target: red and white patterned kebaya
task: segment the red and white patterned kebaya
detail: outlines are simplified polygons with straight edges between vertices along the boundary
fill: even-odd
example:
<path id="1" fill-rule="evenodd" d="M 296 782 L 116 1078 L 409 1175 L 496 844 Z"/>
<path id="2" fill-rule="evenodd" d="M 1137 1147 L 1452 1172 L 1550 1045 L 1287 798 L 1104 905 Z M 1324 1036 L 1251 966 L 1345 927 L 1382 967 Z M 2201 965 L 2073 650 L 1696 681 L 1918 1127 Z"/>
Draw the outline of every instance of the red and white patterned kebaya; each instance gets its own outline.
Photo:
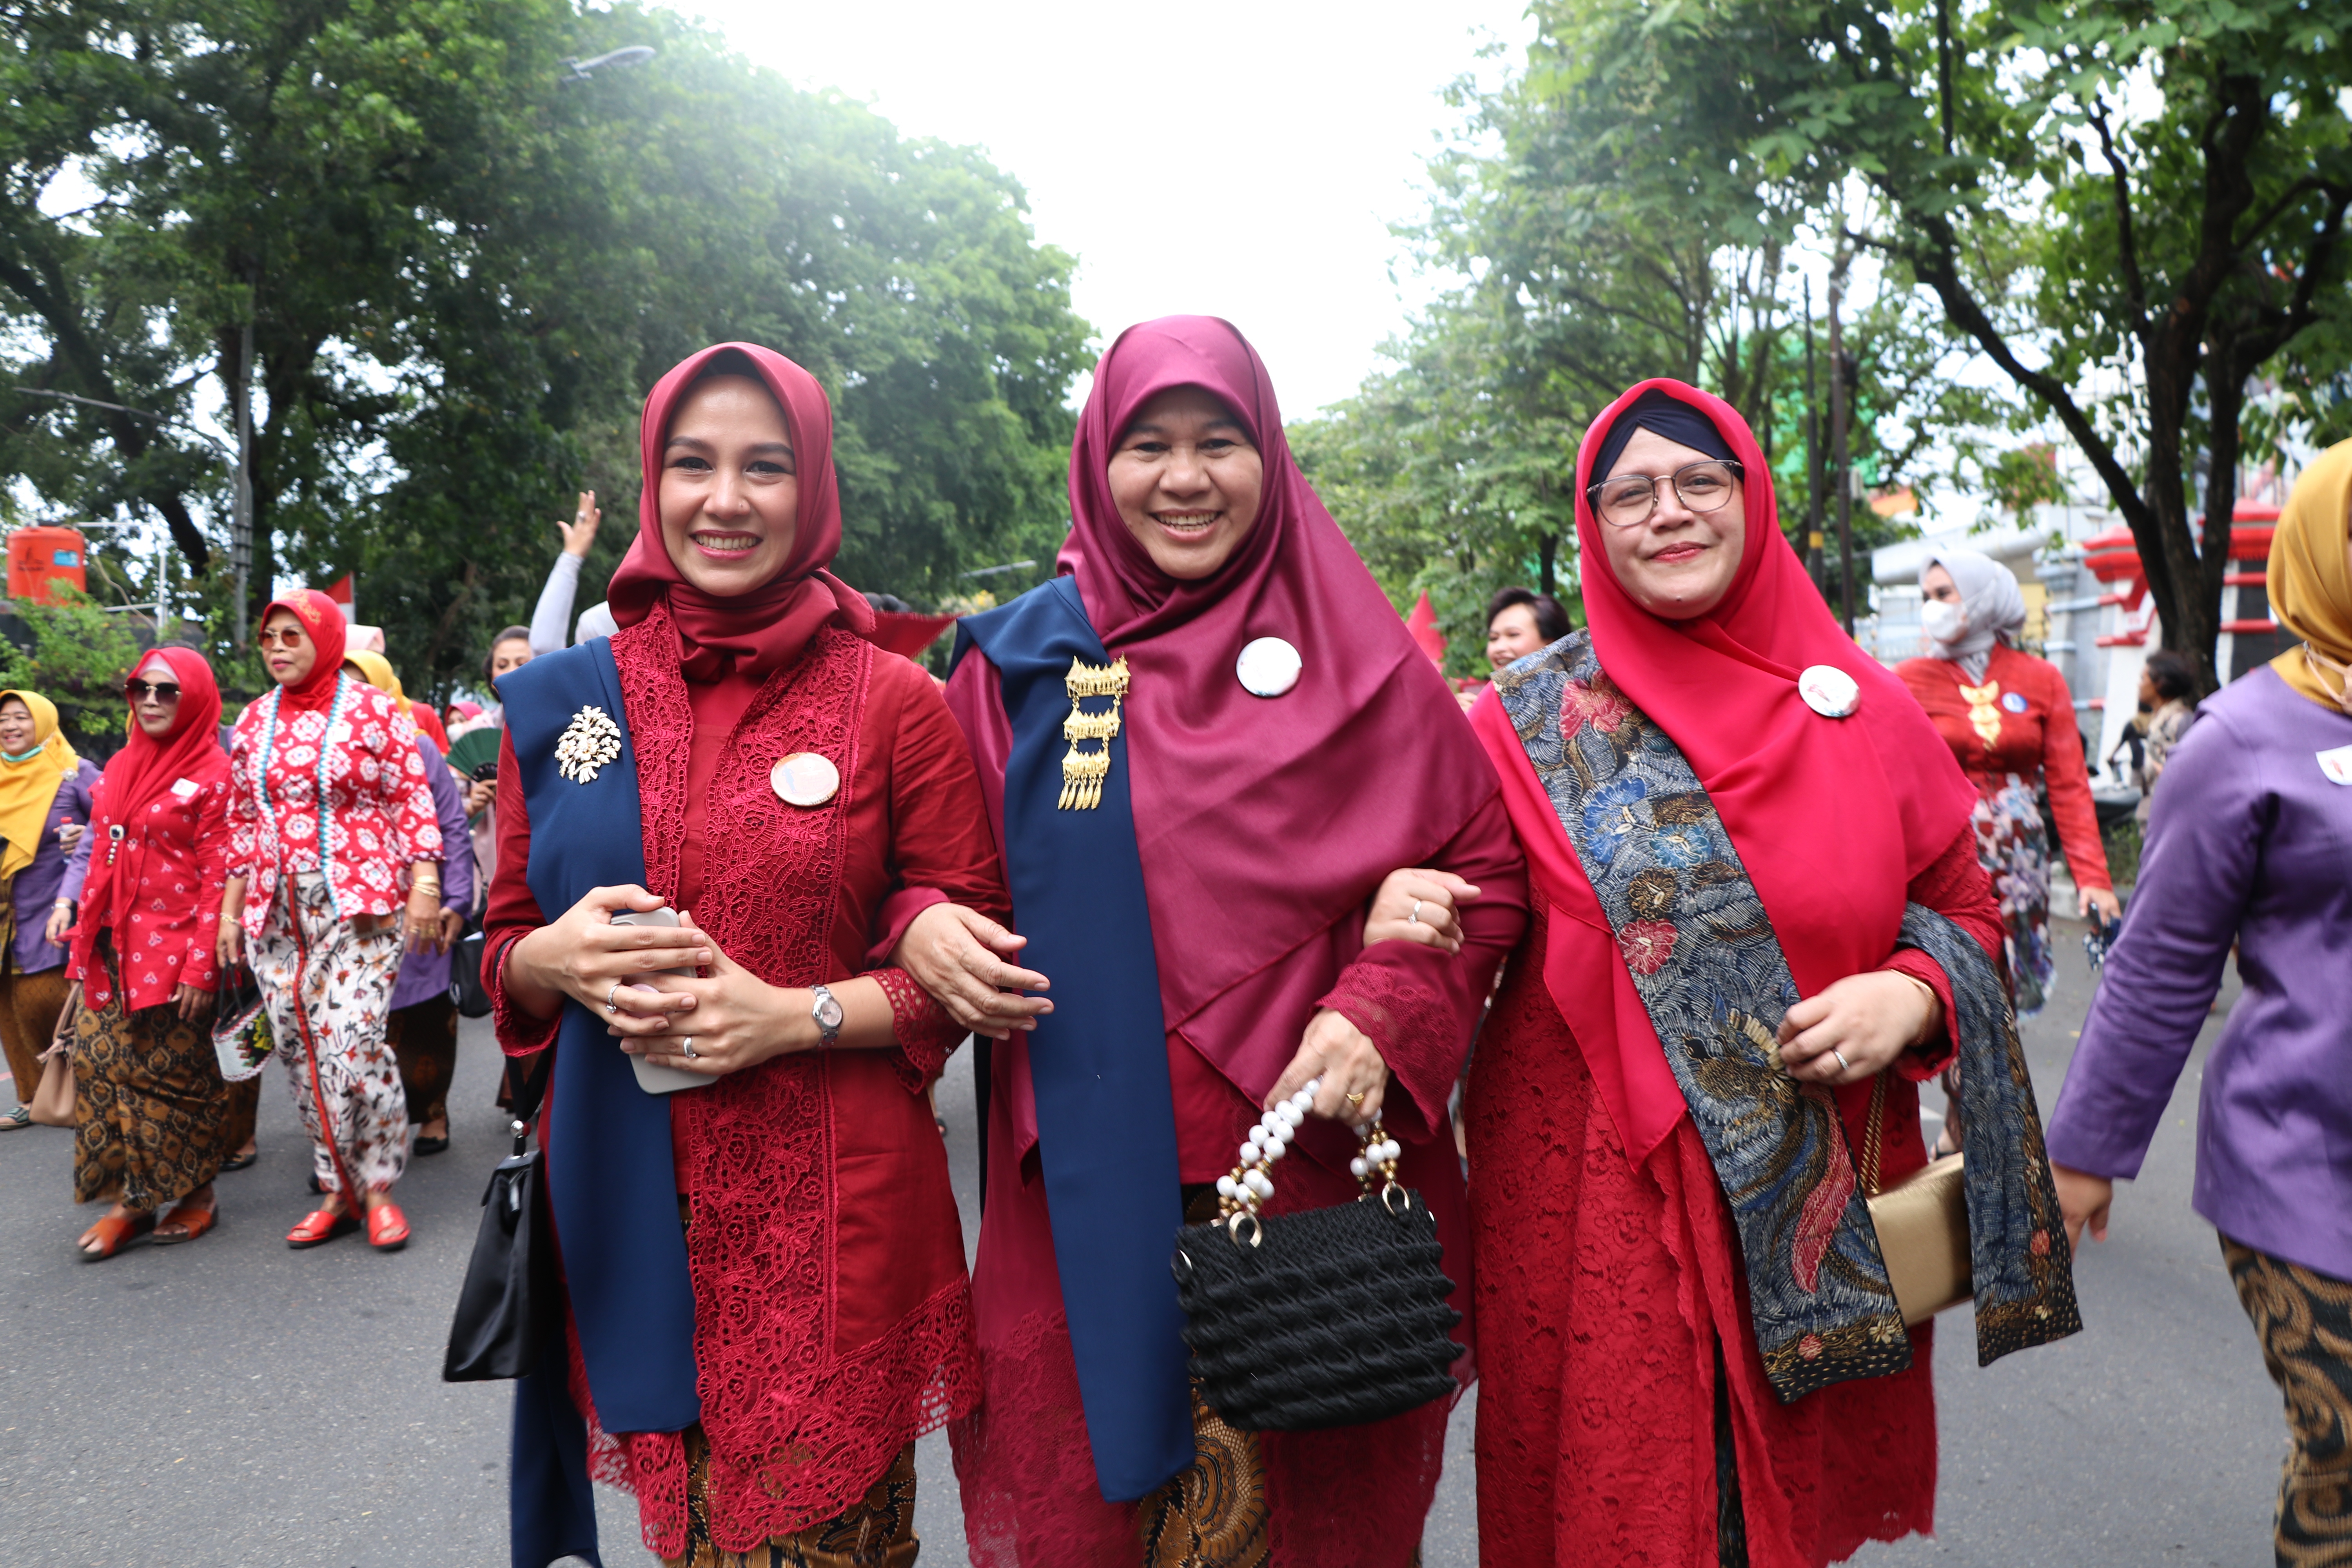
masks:
<path id="1" fill-rule="evenodd" d="M 388 696 L 345 673 L 324 708 L 296 710 L 275 689 L 251 704 L 237 721 L 230 752 L 231 873 L 251 878 L 242 917 L 248 937 L 260 937 L 284 873 L 322 869 L 338 919 L 393 914 L 405 899 L 399 873 L 414 861 L 441 859 L 444 847 L 413 723 L 394 710 Z"/>

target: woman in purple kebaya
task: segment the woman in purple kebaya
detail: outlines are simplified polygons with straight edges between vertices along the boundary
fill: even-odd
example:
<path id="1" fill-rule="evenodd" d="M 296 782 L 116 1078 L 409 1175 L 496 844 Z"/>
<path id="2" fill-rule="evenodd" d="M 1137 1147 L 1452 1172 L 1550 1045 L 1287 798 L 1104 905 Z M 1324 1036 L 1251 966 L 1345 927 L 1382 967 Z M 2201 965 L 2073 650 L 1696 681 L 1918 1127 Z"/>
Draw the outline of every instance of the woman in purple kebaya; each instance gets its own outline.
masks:
<path id="1" fill-rule="evenodd" d="M 2106 967 L 2046 1136 L 2070 1235 L 2105 1238 L 2114 1179 L 2135 1177 L 2218 988 L 2233 942 L 2244 988 L 2203 1070 L 2193 1205 L 2216 1226 L 2231 1273 L 2285 1399 L 2293 1443 L 2278 1502 L 2276 1561 L 2284 1565 L 2352 1563 L 2352 441 L 2333 447 L 2302 474 L 2276 529 L 2267 575 L 2272 611 L 2300 645 L 2210 698 L 2171 756 L 2151 815 L 2137 894 Z"/>

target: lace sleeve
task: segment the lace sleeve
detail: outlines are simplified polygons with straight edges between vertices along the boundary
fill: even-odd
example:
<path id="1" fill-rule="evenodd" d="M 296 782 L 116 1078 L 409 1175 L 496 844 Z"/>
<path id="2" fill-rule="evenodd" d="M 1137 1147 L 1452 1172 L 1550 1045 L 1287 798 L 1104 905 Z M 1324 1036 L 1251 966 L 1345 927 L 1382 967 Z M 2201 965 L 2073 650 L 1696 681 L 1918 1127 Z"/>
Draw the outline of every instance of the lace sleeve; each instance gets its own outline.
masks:
<path id="1" fill-rule="evenodd" d="M 911 1094 L 922 1092 L 940 1073 L 965 1033 L 941 1006 L 905 970 L 892 966 L 869 971 L 867 975 L 878 984 L 892 1007 L 896 1048 L 892 1056 L 892 1067 Z"/>
<path id="2" fill-rule="evenodd" d="M 491 1000 L 494 1034 L 505 1054 L 511 1057 L 530 1055 L 553 1043 L 562 1019 L 561 1009 L 554 1017 L 538 1018 L 514 1005 L 505 985 L 504 969 L 514 944 L 529 933 L 528 930 L 509 928 L 493 939 L 484 962 L 487 987 Z"/>

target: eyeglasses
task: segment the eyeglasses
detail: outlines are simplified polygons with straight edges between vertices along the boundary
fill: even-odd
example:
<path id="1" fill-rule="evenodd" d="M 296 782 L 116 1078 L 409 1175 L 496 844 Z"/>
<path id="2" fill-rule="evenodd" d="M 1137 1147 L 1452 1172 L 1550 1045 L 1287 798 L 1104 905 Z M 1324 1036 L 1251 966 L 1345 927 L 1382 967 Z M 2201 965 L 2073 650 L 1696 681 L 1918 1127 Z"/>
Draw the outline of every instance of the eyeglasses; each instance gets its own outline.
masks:
<path id="1" fill-rule="evenodd" d="M 1588 492 L 1595 510 L 1603 521 L 1615 527 L 1631 528 L 1645 522 L 1656 510 L 1658 479 L 1649 475 L 1622 475 L 1590 486 Z M 1665 478 L 1681 504 L 1693 513 L 1708 514 L 1718 510 L 1730 500 L 1734 484 L 1742 477 L 1743 468 L 1736 461 L 1706 460 L 1684 467 Z"/>
<path id="2" fill-rule="evenodd" d="M 150 682 L 133 678 L 126 683 L 125 695 L 134 704 L 152 695 L 157 701 L 166 704 L 175 703 L 181 696 L 182 687 L 174 682 Z"/>
<path id="3" fill-rule="evenodd" d="M 282 647 L 289 649 L 298 648 L 307 641 L 303 633 L 298 626 L 289 626 L 276 629 L 264 628 L 256 635 L 257 645 L 260 647 Z"/>

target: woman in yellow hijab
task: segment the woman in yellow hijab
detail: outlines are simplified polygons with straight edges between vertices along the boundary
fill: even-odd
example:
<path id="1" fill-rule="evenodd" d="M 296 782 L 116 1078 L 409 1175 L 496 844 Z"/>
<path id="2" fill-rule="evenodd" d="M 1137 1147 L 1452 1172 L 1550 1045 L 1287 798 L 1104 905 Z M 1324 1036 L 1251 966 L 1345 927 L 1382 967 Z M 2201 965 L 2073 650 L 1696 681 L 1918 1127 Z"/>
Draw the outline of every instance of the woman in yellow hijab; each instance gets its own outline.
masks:
<path id="1" fill-rule="evenodd" d="M 99 769 L 79 757 L 60 730 L 58 709 L 49 700 L 32 690 L 0 689 L 0 885 L 7 925 L 0 939 L 0 1041 L 18 1103 L 0 1115 L 0 1131 L 20 1128 L 30 1122 L 26 1107 L 41 1078 L 40 1054 L 47 1047 L 68 992 L 63 937 L 73 922 L 73 902 L 82 882 L 79 868 L 69 874 L 69 854 L 88 823 Z M 73 858 L 86 869 L 89 851 L 86 846 Z"/>
<path id="2" fill-rule="evenodd" d="M 343 663 L 362 675 L 370 684 L 392 699 L 394 707 L 411 719 L 422 737 L 445 757 L 450 746 L 446 730 L 428 705 L 417 704 L 405 698 L 400 679 L 386 658 L 382 654 L 364 649 L 346 651 Z"/>
<path id="3" fill-rule="evenodd" d="M 2243 989 L 2203 1067 L 2194 1207 L 2209 1222 L 2286 1405 L 2292 1441 L 2277 1504 L 2275 1555 L 2278 1563 L 2352 1563 L 2352 1519 L 2345 1486 L 2345 1435 L 2352 1430 L 2352 1016 L 2347 1016 L 2345 975 L 2352 971 L 2352 706 L 2344 686 L 2352 654 L 2352 441 L 2326 450 L 2300 476 L 2274 531 L 2267 581 L 2273 616 L 2301 645 L 2207 698 L 2168 760 L 2150 816 L 2136 892 L 2108 960 L 2045 1136 L 2068 1230 L 2105 1237 L 2116 1179 L 2137 1175 L 2235 948 Z"/>

